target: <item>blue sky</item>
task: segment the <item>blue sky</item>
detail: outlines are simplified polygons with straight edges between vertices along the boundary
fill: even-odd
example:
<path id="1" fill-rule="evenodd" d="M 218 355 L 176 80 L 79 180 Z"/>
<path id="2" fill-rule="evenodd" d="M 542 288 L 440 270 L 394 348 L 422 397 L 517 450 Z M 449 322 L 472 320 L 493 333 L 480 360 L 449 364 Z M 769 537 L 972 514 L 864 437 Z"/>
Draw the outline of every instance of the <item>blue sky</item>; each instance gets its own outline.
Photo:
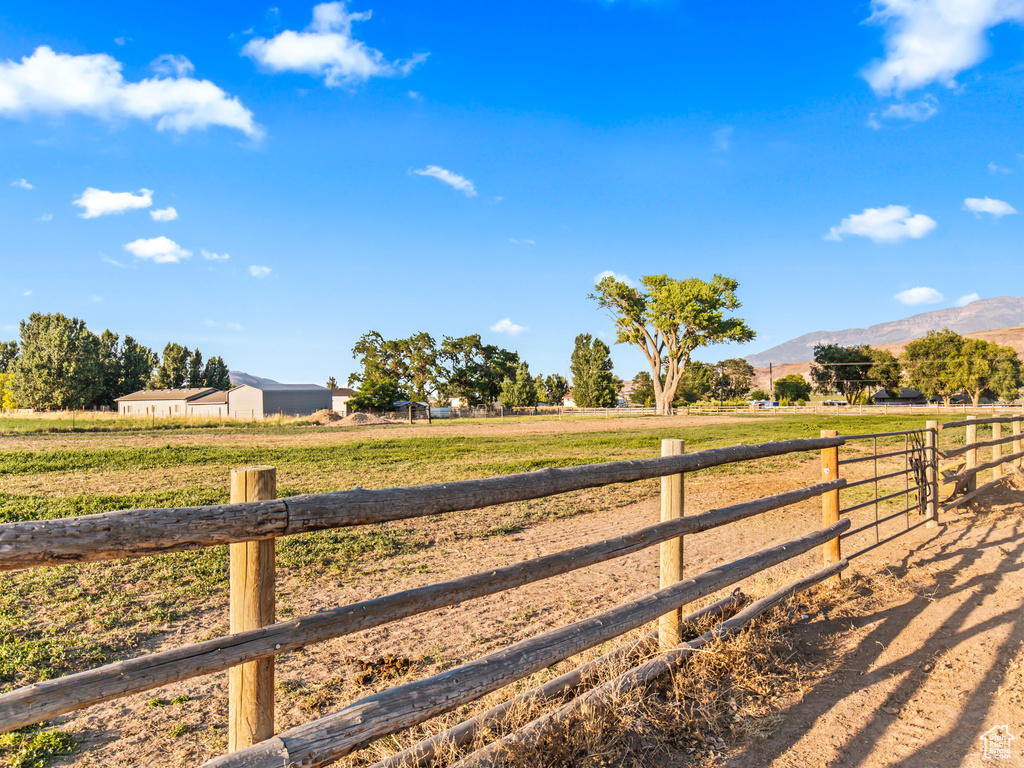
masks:
<path id="1" fill-rule="evenodd" d="M 102 4 L 9 4 L 0 18 L 0 339 L 17 337 L 17 323 L 33 311 L 75 314 L 97 332 L 108 327 L 158 349 L 171 340 L 224 357 L 232 368 L 288 382 L 344 380 L 353 368 L 351 345 L 367 329 L 389 336 L 482 334 L 485 341 L 518 350 L 535 373 L 567 372 L 575 335 L 586 331 L 612 339 L 612 323 L 586 297 L 599 273 L 739 279 L 743 316 L 759 336 L 743 348 L 714 347 L 697 356 L 709 360 L 759 351 L 806 332 L 864 326 L 966 301 L 1021 292 L 1022 112 L 1024 0 L 879 0 L 871 2 L 700 3 L 665 0 L 562 0 L 440 4 L 362 0 L 348 3 Z M 626 379 L 647 366 L 639 351 L 614 346 L 615 372 Z"/>

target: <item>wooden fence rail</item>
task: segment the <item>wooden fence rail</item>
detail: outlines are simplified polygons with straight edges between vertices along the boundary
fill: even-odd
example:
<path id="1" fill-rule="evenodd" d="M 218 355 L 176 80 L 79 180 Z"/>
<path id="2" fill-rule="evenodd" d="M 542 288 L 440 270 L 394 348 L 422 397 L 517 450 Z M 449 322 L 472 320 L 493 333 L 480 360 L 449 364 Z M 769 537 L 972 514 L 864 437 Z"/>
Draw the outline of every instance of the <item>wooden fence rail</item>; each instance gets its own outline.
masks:
<path id="1" fill-rule="evenodd" d="M 331 714 L 286 731 L 262 743 L 204 763 L 202 768 L 226 768 L 245 765 L 249 768 L 279 768 L 283 765 L 323 766 L 375 740 L 426 721 L 563 660 L 657 619 L 662 615 L 823 544 L 849 527 L 849 520 L 842 520 L 827 528 L 712 569 L 701 574 L 586 619 L 537 635 L 435 676 L 391 688 L 359 700 Z"/>
<path id="2" fill-rule="evenodd" d="M 578 490 L 695 471 L 720 465 L 842 445 L 843 438 L 818 439 L 812 438 L 725 447 L 688 454 L 549 469 L 482 479 L 375 490 L 356 489 L 332 493 L 304 495 L 269 501 L 177 508 L 138 509 L 59 519 L 0 524 L 0 571 L 40 566 L 146 556 L 320 530 L 401 520 L 547 497 Z"/>
<path id="3" fill-rule="evenodd" d="M 726 447 L 686 454 L 681 441 L 664 441 L 662 457 L 546 470 L 482 479 L 378 490 L 363 489 L 274 499 L 272 468 L 245 468 L 232 475 L 232 503 L 199 507 L 127 510 L 80 517 L 0 525 L 0 571 L 65 563 L 90 562 L 231 544 L 232 634 L 31 685 L 0 695 L 0 733 L 84 707 L 204 674 L 231 671 L 229 745 L 233 752 L 204 764 L 209 766 L 325 765 L 377 739 L 418 724 L 658 619 L 663 655 L 623 677 L 637 685 L 681 659 L 712 635 L 679 647 L 683 606 L 819 546 L 826 568 L 787 587 L 719 626 L 718 635 L 731 631 L 786 594 L 827 578 L 835 579 L 848 562 L 841 550 L 842 539 L 875 527 L 876 541 L 866 551 L 907 532 L 881 539 L 877 526 L 907 513 L 907 531 L 937 520 L 938 430 L 965 426 L 969 444 L 953 451 L 967 454 L 967 469 L 950 478 L 958 492 L 969 492 L 942 507 L 950 510 L 1000 481 L 1003 466 L 1021 464 L 1020 427 L 1023 416 L 928 424 L 925 430 L 846 436 L 823 431 L 822 437 Z M 612 484 L 662 477 L 662 521 L 633 532 L 522 562 L 337 608 L 276 624 L 273 611 L 274 538 L 298 533 L 472 510 Z M 660 589 L 586 619 L 536 635 L 440 674 L 375 693 L 319 719 L 273 736 L 273 660 L 277 654 L 531 583 L 656 546 L 662 547 Z M 821 452 L 821 482 L 809 487 L 684 517 L 684 475 L 700 469 L 805 451 Z M 822 498 L 822 529 L 683 579 L 683 537 L 816 497 Z M 586 666 L 525 695 L 539 696 L 577 686 L 593 667 Z M 874 499 L 842 508 L 839 491 L 874 483 Z M 872 455 L 840 459 L 839 448 L 851 440 L 873 439 Z M 977 425 L 1014 423 L 1014 435 L 977 441 Z M 454 729 L 463 739 L 505 710 L 498 708 Z M 879 503 L 917 493 L 917 502 L 880 518 Z M 855 527 L 848 514 L 874 504 L 874 522 Z M 850 481 L 838 475 L 845 466 L 869 468 L 871 477 Z M 985 469 L 994 469 L 994 480 L 972 492 L 968 483 Z M 903 437 L 904 449 L 879 451 L 879 441 Z M 879 482 L 897 482 L 906 477 L 901 490 L 879 489 Z M 912 526 L 908 514 L 917 507 L 926 519 Z M 979 449 L 992 449 L 992 461 L 978 463 Z M 1015 453 L 1004 455 L 999 446 L 1013 441 Z M 466 765 L 486 765 L 482 758 L 467 758 Z M 576 700 L 600 695 L 602 686 Z M 890 471 L 902 456 L 903 470 Z"/>
<path id="4" fill-rule="evenodd" d="M 689 534 L 693 534 L 803 501 L 843 486 L 842 479 L 686 517 L 672 519 L 620 536 L 442 583 L 428 585 L 306 616 L 301 618 L 148 655 L 41 682 L 0 695 L 0 731 L 11 730 L 94 704 L 243 664 L 480 597 L 487 596 L 626 555 Z"/>

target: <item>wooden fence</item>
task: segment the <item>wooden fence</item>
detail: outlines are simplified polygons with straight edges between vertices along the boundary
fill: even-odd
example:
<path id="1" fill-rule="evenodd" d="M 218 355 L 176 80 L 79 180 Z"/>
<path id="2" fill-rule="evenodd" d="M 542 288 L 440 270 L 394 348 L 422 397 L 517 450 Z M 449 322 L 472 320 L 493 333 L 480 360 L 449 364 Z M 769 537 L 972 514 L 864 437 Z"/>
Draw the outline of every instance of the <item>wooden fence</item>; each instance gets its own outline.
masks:
<path id="1" fill-rule="evenodd" d="M 1021 464 L 1020 416 L 950 422 L 944 429 L 965 428 L 966 444 L 939 452 L 936 422 L 916 431 L 842 437 L 827 431 L 817 438 L 734 446 L 686 454 L 681 440 L 664 440 L 660 458 L 597 464 L 441 484 L 276 498 L 276 471 L 271 467 L 250 467 L 232 471 L 230 504 L 186 508 L 136 509 L 80 517 L 0 525 L 0 570 L 143 556 L 231 544 L 230 635 L 26 686 L 0 695 L 0 732 L 10 731 L 81 708 L 205 674 L 229 670 L 229 754 L 210 760 L 205 766 L 311 766 L 328 764 L 379 739 L 435 717 L 657 619 L 661 655 L 606 684 L 583 694 L 535 723 L 463 761 L 467 765 L 489 765 L 508 739 L 528 742 L 593 698 L 648 683 L 707 642 L 729 634 L 795 592 L 839 575 L 849 561 L 841 554 L 841 540 L 875 527 L 876 535 L 891 517 L 878 518 L 878 507 L 901 495 L 925 516 L 909 528 L 936 522 L 939 457 L 965 455 L 965 468 L 947 479 L 957 496 L 941 506 L 950 510 L 993 484 L 970 485 L 987 468 L 1001 474 L 1007 463 Z M 274 615 L 274 538 L 302 532 L 377 523 L 486 507 L 612 484 L 661 477 L 662 521 L 631 533 L 443 583 L 428 585 L 278 623 Z M 491 595 L 655 546 L 661 547 L 661 589 L 570 625 L 544 632 L 437 675 L 377 692 L 326 716 L 275 735 L 273 696 L 275 655 L 479 597 Z M 821 483 L 697 514 L 684 515 L 684 474 L 725 464 L 808 451 L 821 452 Z M 683 579 L 683 537 L 817 497 L 822 499 L 822 528 Z M 820 546 L 824 567 L 746 608 L 699 639 L 680 645 L 684 606 Z M 598 660 L 520 696 L 545 697 L 576 687 Z M 443 735 L 466 744 L 478 728 L 499 718 L 511 701 Z M 874 485 L 871 501 L 841 508 L 839 490 Z M 419 744 L 403 756 L 420 764 L 433 753 L 437 739 Z M 873 467 L 870 479 L 848 480 L 839 476 L 842 466 Z M 840 448 L 872 440 L 872 450 L 840 459 Z M 877 512 L 869 526 L 855 526 L 851 517 L 873 505 Z M 976 427 L 993 424 L 994 439 L 977 442 Z M 878 485 L 901 478 L 905 486 L 893 494 Z M 978 450 L 993 450 L 991 461 L 979 463 Z M 1013 434 L 1003 439 L 998 429 L 1012 423 Z M 904 466 L 893 471 L 886 463 L 902 460 Z M 728 598 L 706 610 L 722 611 Z M 602 658 L 622 657 L 628 646 Z M 893 452 L 890 442 L 902 439 L 903 445 Z M 999 451 L 1013 441 L 1013 454 Z"/>

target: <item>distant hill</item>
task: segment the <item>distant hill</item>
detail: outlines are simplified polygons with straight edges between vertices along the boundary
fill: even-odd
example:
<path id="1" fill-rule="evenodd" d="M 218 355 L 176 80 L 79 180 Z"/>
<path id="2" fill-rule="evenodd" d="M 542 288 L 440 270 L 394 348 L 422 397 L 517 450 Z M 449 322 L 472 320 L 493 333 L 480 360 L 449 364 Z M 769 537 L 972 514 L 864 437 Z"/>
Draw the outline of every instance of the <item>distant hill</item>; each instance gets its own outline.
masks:
<path id="1" fill-rule="evenodd" d="M 1011 347 L 1024 359 L 1024 325 L 1014 327 L 964 333 L 964 337 L 980 339 Z M 774 380 L 793 373 L 800 374 L 810 382 L 811 359 L 798 362 L 783 364 L 774 364 L 771 373 Z M 769 387 L 769 370 L 767 366 L 756 366 L 753 386 L 767 391 Z M 890 351 L 898 357 L 913 338 L 898 342 L 873 345 Z"/>
<path id="2" fill-rule="evenodd" d="M 924 336 L 928 331 L 948 328 L 962 334 L 1013 327 L 1024 322 L 1024 298 L 1007 296 L 976 301 L 961 307 L 938 310 L 919 314 L 905 319 L 874 325 L 867 328 L 857 328 L 838 331 L 818 331 L 801 336 L 757 354 L 746 356 L 747 361 L 756 367 L 766 367 L 770 362 L 776 365 L 813 360 L 813 349 L 816 345 L 833 343 L 845 346 L 868 344 L 873 346 L 910 341 Z"/>
<path id="3" fill-rule="evenodd" d="M 229 371 L 229 376 L 232 386 L 250 385 L 264 391 L 282 391 L 296 389 L 308 389 L 312 387 L 325 388 L 318 385 L 306 384 L 283 384 L 272 379 L 255 376 L 244 372 L 236 371 Z"/>

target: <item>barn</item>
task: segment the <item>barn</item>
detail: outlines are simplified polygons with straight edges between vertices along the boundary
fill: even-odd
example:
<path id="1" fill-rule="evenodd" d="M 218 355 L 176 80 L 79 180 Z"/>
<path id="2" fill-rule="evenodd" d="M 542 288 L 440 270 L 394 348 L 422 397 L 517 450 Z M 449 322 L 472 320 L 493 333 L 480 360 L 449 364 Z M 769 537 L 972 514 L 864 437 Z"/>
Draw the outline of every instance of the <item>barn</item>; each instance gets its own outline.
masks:
<path id="1" fill-rule="evenodd" d="M 235 386 L 228 394 L 228 406 L 231 418 L 240 419 L 263 419 L 274 415 L 295 416 L 306 416 L 323 409 L 330 409 L 332 405 L 332 394 L 329 388 L 311 384 L 284 384 L 267 379 L 260 379 L 254 383 Z"/>
<path id="2" fill-rule="evenodd" d="M 227 415 L 227 392 L 211 388 L 183 388 L 181 389 L 140 390 L 116 399 L 118 413 L 123 416 L 158 417 L 194 416 L 215 417 Z"/>

